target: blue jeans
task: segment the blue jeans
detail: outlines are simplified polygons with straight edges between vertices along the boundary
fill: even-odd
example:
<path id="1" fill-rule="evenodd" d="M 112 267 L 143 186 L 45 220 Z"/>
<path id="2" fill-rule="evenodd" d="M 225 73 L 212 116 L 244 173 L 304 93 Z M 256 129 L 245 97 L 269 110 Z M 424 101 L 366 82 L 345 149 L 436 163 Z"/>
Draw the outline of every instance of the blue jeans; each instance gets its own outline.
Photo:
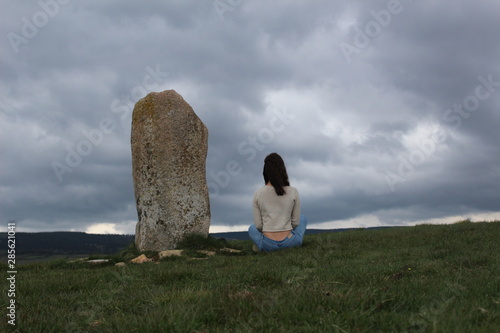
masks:
<path id="1" fill-rule="evenodd" d="M 254 224 L 251 225 L 248 230 L 249 235 L 252 240 L 257 246 L 260 251 L 269 252 L 287 248 L 296 247 L 301 246 L 306 229 L 307 225 L 307 218 L 303 215 L 301 215 L 300 223 L 296 228 L 291 231 L 291 237 L 285 239 L 280 241 L 277 241 L 270 239 L 263 235 L 263 233 L 258 230 Z"/>

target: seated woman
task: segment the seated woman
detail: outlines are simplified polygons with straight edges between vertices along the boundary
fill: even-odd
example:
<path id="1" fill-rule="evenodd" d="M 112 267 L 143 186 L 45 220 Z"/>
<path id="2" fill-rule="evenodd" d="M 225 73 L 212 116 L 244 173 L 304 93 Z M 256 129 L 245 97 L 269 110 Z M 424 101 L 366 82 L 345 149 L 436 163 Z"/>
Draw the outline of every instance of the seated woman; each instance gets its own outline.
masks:
<path id="1" fill-rule="evenodd" d="M 307 225 L 307 220 L 304 216 L 300 215 L 300 200 L 298 192 L 295 187 L 290 186 L 286 169 L 283 159 L 277 153 L 273 153 L 265 157 L 263 173 L 265 185 L 257 190 L 254 195 L 253 204 L 254 224 L 250 226 L 248 231 L 250 237 L 255 244 L 254 251 L 261 251 L 268 252 L 293 247 L 301 246 Z"/>

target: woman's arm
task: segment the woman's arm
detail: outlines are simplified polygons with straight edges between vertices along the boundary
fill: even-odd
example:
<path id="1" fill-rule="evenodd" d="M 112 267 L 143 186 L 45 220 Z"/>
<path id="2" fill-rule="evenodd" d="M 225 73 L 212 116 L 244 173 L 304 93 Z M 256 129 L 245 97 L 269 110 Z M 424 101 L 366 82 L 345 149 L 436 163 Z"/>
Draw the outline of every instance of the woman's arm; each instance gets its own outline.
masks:
<path id="1" fill-rule="evenodd" d="M 261 213 L 257 200 L 257 196 L 255 193 L 253 200 L 253 211 L 254 223 L 257 229 L 262 232 L 263 226 L 262 218 Z"/>
<path id="2" fill-rule="evenodd" d="M 300 198 L 297 189 L 295 192 L 295 197 L 294 201 L 295 201 L 293 209 L 292 208 L 291 221 L 292 227 L 295 228 L 300 224 L 301 206 L 300 202 Z"/>

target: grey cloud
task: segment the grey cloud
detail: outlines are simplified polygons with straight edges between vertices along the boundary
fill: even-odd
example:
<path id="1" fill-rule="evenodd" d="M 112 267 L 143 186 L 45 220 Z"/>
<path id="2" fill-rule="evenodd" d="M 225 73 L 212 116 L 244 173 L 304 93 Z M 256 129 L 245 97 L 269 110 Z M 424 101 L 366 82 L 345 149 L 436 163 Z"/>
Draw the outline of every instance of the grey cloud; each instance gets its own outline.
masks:
<path id="1" fill-rule="evenodd" d="M 272 150 L 282 154 L 303 198 L 303 209 L 313 224 L 373 214 L 386 224 L 486 211 L 498 211 L 496 196 L 499 186 L 498 115 L 500 89 L 496 89 L 467 119 L 453 112 L 454 122 L 444 120 L 445 111 L 475 93 L 479 75 L 500 81 L 499 53 L 496 33 L 500 28 L 497 18 L 498 4 L 493 2 L 444 1 L 401 1 L 403 8 L 379 34 L 348 63 L 340 48 L 341 43 L 354 43 L 357 28 L 364 29 L 374 18 L 372 11 L 387 9 L 387 2 L 350 1 L 345 3 L 286 1 L 244 1 L 219 18 L 211 1 L 150 1 L 147 5 L 112 1 L 86 1 L 61 5 L 58 13 L 15 53 L 7 37 L 0 42 L 2 56 L 0 89 L 1 144 L 0 185 L 2 196 L 0 220 L 18 220 L 30 230 L 84 230 L 94 223 L 127 223 L 136 219 L 130 165 L 130 114 L 133 103 L 151 90 L 176 89 L 189 102 L 210 130 L 206 180 L 218 187 L 211 199 L 213 222 L 226 225 L 248 225 L 251 221 L 251 195 L 262 184 L 262 160 Z M 426 126 L 442 126 L 448 137 L 391 191 L 385 179 L 388 172 L 397 175 L 402 159 L 408 160 L 424 137 L 417 132 Z M 84 132 L 98 130 L 103 118 L 112 121 L 114 126 L 81 162 L 59 181 L 51 165 L 54 160 L 64 164 L 69 150 L 88 138 Z M 1 13 L 1 31 L 21 33 L 23 15 L 29 19 L 41 8 L 37 3 L 6 2 Z M 268 128 L 273 109 L 286 108 L 298 117 L 257 149 L 249 140 Z M 143 85 L 147 68 L 158 68 L 167 75 L 147 89 Z M 226 170 L 229 161 L 236 161 L 241 171 L 228 180 L 215 178 Z M 115 101 L 126 109 L 112 109 Z"/>

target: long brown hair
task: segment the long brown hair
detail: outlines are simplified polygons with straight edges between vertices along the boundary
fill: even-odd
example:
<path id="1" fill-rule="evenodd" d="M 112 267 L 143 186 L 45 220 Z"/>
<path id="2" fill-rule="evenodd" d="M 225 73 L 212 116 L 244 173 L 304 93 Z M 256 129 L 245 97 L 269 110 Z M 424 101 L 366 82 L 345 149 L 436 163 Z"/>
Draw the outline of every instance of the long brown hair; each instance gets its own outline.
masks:
<path id="1" fill-rule="evenodd" d="M 263 174 L 266 185 L 269 181 L 274 188 L 278 196 L 284 195 L 286 193 L 284 189 L 285 186 L 290 186 L 285 164 L 281 156 L 276 153 L 271 153 L 265 158 L 264 163 Z"/>

